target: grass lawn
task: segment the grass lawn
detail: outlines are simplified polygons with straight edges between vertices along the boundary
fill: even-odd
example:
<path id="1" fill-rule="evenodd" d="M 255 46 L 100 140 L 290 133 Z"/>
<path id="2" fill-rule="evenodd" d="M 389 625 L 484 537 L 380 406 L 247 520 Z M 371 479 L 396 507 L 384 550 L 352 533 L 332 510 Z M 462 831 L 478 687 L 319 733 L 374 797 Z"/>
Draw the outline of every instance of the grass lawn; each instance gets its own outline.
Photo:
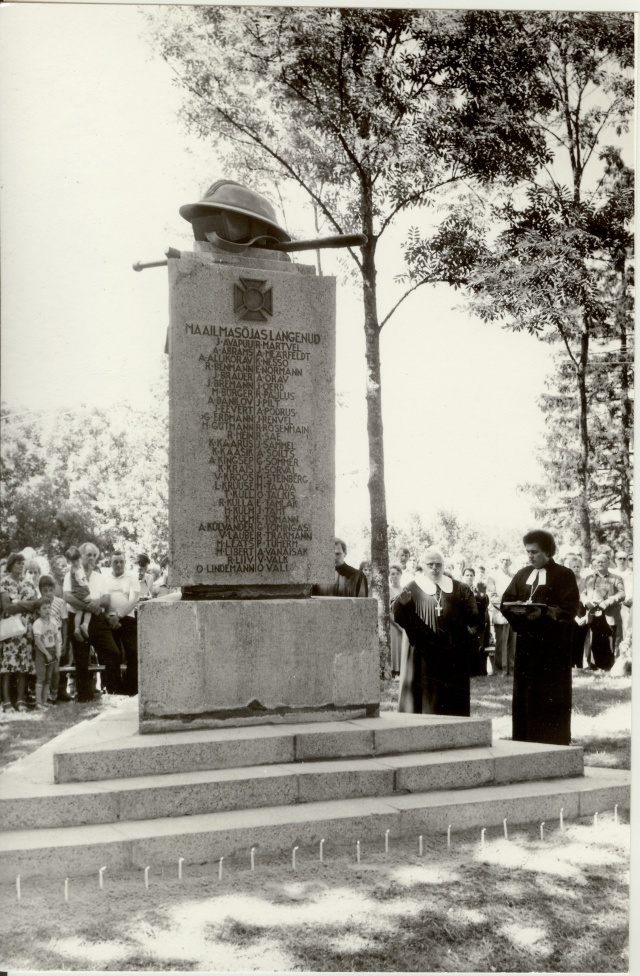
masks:
<path id="1" fill-rule="evenodd" d="M 0 768 L 31 753 L 48 741 L 79 722 L 94 717 L 104 707 L 104 703 L 99 699 L 91 703 L 79 704 L 74 701 L 62 703 L 50 707 L 44 711 L 12 712 L 0 714 Z"/>
<path id="2" fill-rule="evenodd" d="M 537 824 L 510 828 L 507 840 L 500 828 L 488 828 L 483 846 L 478 830 L 453 834 L 450 850 L 445 837 L 425 836 L 422 858 L 418 852 L 418 837 L 394 840 L 387 855 L 382 841 L 363 844 L 360 865 L 353 847 L 326 847 L 324 864 L 319 862 L 317 849 L 300 847 L 293 869 L 290 851 L 257 853 L 255 873 L 251 871 L 249 853 L 225 858 L 223 879 L 218 879 L 218 864 L 186 867 L 181 882 L 176 867 L 151 865 L 148 890 L 141 870 L 106 874 L 104 891 L 95 877 L 70 879 L 67 904 L 62 880 L 24 879 L 20 904 L 13 884 L 0 888 L 0 961 L 4 969 L 33 970 L 63 969 L 108 971 L 129 970 L 449 972 L 628 972 L 628 877 L 630 830 L 626 811 L 615 824 L 611 810 L 586 820 L 546 824 L 543 840 Z M 631 679 L 574 672 L 573 740 L 584 747 L 588 764 L 630 768 Z M 0 762 L 5 764 L 32 750 L 73 723 L 93 715 L 104 706 L 99 702 L 88 706 L 60 705 L 44 714 L 11 715 L 0 725 Z M 472 679 L 472 715 L 491 717 L 497 737 L 510 738 L 511 679 L 501 675 Z M 398 681 L 384 687 L 382 709 L 394 709 Z"/>

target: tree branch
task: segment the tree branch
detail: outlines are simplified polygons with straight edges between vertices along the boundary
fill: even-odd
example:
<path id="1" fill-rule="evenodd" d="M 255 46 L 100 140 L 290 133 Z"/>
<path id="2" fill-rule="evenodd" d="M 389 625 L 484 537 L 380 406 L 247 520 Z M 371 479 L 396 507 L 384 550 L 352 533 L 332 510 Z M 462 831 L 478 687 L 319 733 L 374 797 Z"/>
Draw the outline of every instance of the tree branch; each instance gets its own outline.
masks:
<path id="1" fill-rule="evenodd" d="M 381 331 L 383 327 L 392 316 L 400 305 L 418 288 L 423 284 L 432 283 L 430 280 L 425 278 L 410 287 L 395 304 L 379 324 L 378 331 Z"/>
<path id="2" fill-rule="evenodd" d="M 176 76 L 192 94 L 206 104 L 236 131 L 242 134 L 277 162 L 317 205 L 326 218 L 339 234 L 345 233 L 343 228 L 318 195 L 302 176 L 282 154 L 267 142 L 249 126 L 241 122 L 214 102 L 181 76 L 169 59 L 163 55 L 164 59 Z M 362 261 L 350 247 L 349 252 L 360 269 L 362 268 Z M 214 79 L 215 83 L 219 86 L 219 79 Z"/>
<path id="3" fill-rule="evenodd" d="M 568 354 L 576 369 L 579 370 L 579 365 L 578 361 L 575 357 L 571 349 L 566 335 L 563 327 L 558 320 L 556 324 L 559 333 L 567 349 Z"/>
<path id="4" fill-rule="evenodd" d="M 400 211 L 405 207 L 413 203 L 418 203 L 423 197 L 439 188 L 469 178 L 467 173 L 458 176 L 454 176 L 428 187 L 418 191 L 399 201 L 382 223 L 376 237 L 380 238 L 386 229 Z"/>

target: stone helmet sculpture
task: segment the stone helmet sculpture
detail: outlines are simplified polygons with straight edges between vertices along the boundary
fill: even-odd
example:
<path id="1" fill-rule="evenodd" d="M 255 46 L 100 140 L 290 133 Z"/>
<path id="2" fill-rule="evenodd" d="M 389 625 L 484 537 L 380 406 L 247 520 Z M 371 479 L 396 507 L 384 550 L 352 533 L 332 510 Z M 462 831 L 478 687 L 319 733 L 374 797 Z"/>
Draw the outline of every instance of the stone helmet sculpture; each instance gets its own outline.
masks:
<path id="1" fill-rule="evenodd" d="M 278 223 L 275 209 L 263 195 L 232 180 L 220 179 L 213 183 L 199 202 L 180 206 L 180 215 L 192 224 L 195 239 L 199 241 L 215 241 L 216 237 L 228 242 L 248 244 L 261 237 L 267 237 L 279 242 L 287 242 L 292 239 Z"/>

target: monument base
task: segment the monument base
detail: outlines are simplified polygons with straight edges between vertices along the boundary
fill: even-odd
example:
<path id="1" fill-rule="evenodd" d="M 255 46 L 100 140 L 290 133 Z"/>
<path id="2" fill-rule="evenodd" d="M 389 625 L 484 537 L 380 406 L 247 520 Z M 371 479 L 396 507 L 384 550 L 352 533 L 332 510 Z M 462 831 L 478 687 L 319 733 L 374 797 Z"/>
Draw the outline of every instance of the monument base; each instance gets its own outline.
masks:
<path id="1" fill-rule="evenodd" d="M 139 726 L 142 733 L 265 724 L 343 720 L 378 716 L 380 692 L 376 599 L 328 598 L 307 599 L 150 601 L 139 608 L 138 638 L 139 658 Z"/>

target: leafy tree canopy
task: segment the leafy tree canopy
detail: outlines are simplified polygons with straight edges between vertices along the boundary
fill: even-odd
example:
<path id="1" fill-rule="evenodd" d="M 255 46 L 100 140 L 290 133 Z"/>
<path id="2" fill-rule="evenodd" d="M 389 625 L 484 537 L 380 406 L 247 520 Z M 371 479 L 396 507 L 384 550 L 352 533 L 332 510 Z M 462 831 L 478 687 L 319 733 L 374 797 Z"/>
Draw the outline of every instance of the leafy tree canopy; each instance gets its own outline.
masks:
<path id="1" fill-rule="evenodd" d="M 184 112 L 188 125 L 201 136 L 232 147 L 228 160 L 234 172 L 273 180 L 292 177 L 308 194 L 333 231 L 363 230 L 376 239 L 402 209 L 421 203 L 440 185 L 474 175 L 486 182 L 500 178 L 512 183 L 527 176 L 548 156 L 544 138 L 530 123 L 532 109 L 548 104 L 549 96 L 537 77 L 541 57 L 526 17 L 511 13 L 337 8 L 233 8 L 198 6 L 157 10 L 150 20 L 156 43 L 187 93 Z M 368 212 L 363 211 L 363 190 L 369 198 Z"/>
<path id="2" fill-rule="evenodd" d="M 166 395 L 158 390 L 157 409 L 152 413 L 137 411 L 125 405 L 105 411 L 94 408 L 84 408 L 63 414 L 51 429 L 45 417 L 38 415 L 21 418 L 3 407 L 2 452 L 3 483 L 0 498 L 0 548 L 3 554 L 29 546 L 50 557 L 84 541 L 94 541 L 102 551 L 124 546 L 132 554 L 135 548 L 161 553 L 167 551 L 167 477 L 168 473 Z"/>

